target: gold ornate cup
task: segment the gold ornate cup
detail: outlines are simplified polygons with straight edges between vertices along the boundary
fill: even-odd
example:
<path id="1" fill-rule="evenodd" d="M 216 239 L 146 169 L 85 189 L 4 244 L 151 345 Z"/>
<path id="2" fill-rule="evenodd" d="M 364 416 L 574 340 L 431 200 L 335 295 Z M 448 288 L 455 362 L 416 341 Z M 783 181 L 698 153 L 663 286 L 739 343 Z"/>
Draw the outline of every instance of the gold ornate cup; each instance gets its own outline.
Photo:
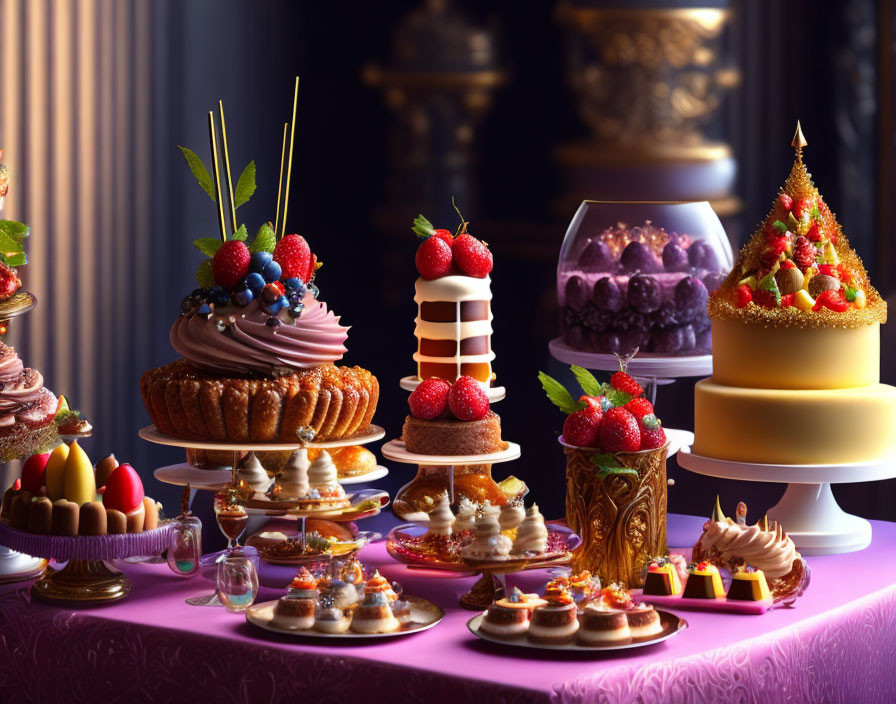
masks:
<path id="1" fill-rule="evenodd" d="M 597 449 L 573 447 L 565 444 L 561 439 L 567 459 L 566 524 L 582 538 L 582 544 L 573 553 L 572 566 L 575 571 L 588 570 L 599 576 L 603 583 L 620 582 L 632 588 L 641 586 L 641 569 L 651 557 L 667 553 L 666 530 L 667 496 L 666 461 L 668 445 L 652 450 L 606 454 Z"/>

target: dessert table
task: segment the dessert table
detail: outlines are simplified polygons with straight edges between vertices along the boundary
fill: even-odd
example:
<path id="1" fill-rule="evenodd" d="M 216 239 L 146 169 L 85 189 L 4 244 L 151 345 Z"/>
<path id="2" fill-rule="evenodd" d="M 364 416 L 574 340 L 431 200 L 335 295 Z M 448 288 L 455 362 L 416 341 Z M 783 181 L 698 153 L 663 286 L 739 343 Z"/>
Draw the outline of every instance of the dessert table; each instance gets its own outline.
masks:
<path id="1" fill-rule="evenodd" d="M 896 523 L 873 522 L 873 543 L 862 552 L 807 558 L 813 574 L 810 588 L 794 607 L 756 616 L 681 611 L 691 627 L 670 641 L 647 648 L 597 656 L 520 650 L 476 640 L 464 625 L 473 614 L 458 607 L 458 596 L 468 590 L 474 577 L 431 576 L 391 561 L 382 542 L 367 546 L 360 556 L 390 578 L 399 580 L 409 594 L 422 595 L 446 609 L 448 615 L 436 628 L 419 634 L 377 642 L 334 644 L 282 637 L 253 627 L 240 615 L 217 608 L 189 607 L 183 599 L 208 591 L 208 582 L 200 578 L 178 579 L 162 564 L 117 564 L 132 579 L 133 591 L 125 601 L 100 608 L 72 611 L 31 600 L 27 582 L 0 587 L 0 701 L 264 701 L 361 701 L 668 702 L 885 702 L 893 700 L 896 654 Z M 703 518 L 673 515 L 669 517 L 670 545 L 688 545 L 698 537 Z M 547 575 L 536 571 L 510 577 L 510 583 L 534 589 Z M 258 601 L 275 598 L 281 593 L 262 587 Z"/>

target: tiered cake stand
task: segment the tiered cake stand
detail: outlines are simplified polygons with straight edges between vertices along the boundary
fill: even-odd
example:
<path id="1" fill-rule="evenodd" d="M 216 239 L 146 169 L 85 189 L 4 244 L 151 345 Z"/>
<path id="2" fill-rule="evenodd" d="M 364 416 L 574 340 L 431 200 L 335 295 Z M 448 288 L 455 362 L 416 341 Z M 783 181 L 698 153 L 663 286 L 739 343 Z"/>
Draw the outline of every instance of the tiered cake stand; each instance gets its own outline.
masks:
<path id="1" fill-rule="evenodd" d="M 48 564 L 46 559 L 16 552 L 3 544 L 0 548 L 0 584 L 32 579 L 43 574 Z M 37 304 L 37 300 L 34 294 L 21 289 L 13 295 L 0 303 L 0 338 L 5 333 L 8 327 L 9 320 L 24 314 L 35 308 Z"/>
<path id="2" fill-rule="evenodd" d="M 872 530 L 869 521 L 842 511 L 831 491 L 831 484 L 875 481 L 896 477 L 896 464 L 891 457 L 878 462 L 823 465 L 777 465 L 727 461 L 699 456 L 686 449 L 679 454 L 678 462 L 681 467 L 695 473 L 718 478 L 788 484 L 787 488 L 779 503 L 767 512 L 769 520 L 779 521 L 802 554 L 809 555 L 838 554 L 861 550 L 870 545 Z"/>
<path id="3" fill-rule="evenodd" d="M 154 473 L 155 478 L 164 483 L 216 492 L 236 484 L 237 465 L 242 452 L 289 451 L 302 448 L 313 449 L 332 449 L 374 442 L 383 438 L 386 433 L 380 426 L 371 425 L 367 433 L 349 438 L 324 442 L 299 443 L 222 443 L 185 440 L 162 434 L 152 425 L 141 429 L 138 436 L 153 443 L 187 449 L 228 451 L 234 453 L 230 469 L 208 470 L 198 469 L 186 464 L 171 465 L 157 469 Z M 342 508 L 303 508 L 298 502 L 252 498 L 239 501 L 248 514 L 293 519 L 298 521 L 301 544 L 306 544 L 305 526 L 307 518 L 321 518 L 336 522 L 351 522 L 377 515 L 390 502 L 387 492 L 374 490 L 347 492 L 350 504 Z M 340 480 L 340 484 L 364 483 L 386 476 L 389 472 L 383 466 L 373 472 L 346 480 Z"/>

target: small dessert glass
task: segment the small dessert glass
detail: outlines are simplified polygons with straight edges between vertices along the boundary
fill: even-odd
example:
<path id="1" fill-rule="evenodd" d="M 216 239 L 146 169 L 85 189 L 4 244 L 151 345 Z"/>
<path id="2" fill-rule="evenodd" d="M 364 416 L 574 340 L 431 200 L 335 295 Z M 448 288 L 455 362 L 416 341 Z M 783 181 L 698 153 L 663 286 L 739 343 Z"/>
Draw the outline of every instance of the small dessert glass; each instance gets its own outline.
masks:
<path id="1" fill-rule="evenodd" d="M 254 603 L 259 587 L 258 574 L 253 560 L 239 551 L 226 556 L 218 562 L 216 578 L 216 585 L 218 597 L 229 612 L 244 612 Z"/>
<path id="2" fill-rule="evenodd" d="M 181 506 L 181 511 L 171 532 L 169 546 L 167 552 L 167 562 L 169 567 L 177 576 L 191 576 L 200 570 L 202 522 L 190 512 L 189 505 L 190 488 L 188 484 L 183 491 Z"/>

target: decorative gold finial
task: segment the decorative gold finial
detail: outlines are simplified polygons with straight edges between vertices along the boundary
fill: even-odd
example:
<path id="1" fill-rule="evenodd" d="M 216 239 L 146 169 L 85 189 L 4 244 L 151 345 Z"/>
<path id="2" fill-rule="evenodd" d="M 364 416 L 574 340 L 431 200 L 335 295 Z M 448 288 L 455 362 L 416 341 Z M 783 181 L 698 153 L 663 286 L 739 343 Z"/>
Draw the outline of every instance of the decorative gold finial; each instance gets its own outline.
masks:
<path id="1" fill-rule="evenodd" d="M 797 150 L 797 154 L 800 155 L 803 147 L 807 146 L 807 142 L 802 132 L 801 127 L 799 120 L 798 119 L 796 129 L 791 145 L 793 147 Z"/>
<path id="2" fill-rule="evenodd" d="M 719 500 L 719 496 L 717 495 L 715 504 L 711 518 L 712 522 L 725 522 L 727 519 L 721 509 Z"/>

